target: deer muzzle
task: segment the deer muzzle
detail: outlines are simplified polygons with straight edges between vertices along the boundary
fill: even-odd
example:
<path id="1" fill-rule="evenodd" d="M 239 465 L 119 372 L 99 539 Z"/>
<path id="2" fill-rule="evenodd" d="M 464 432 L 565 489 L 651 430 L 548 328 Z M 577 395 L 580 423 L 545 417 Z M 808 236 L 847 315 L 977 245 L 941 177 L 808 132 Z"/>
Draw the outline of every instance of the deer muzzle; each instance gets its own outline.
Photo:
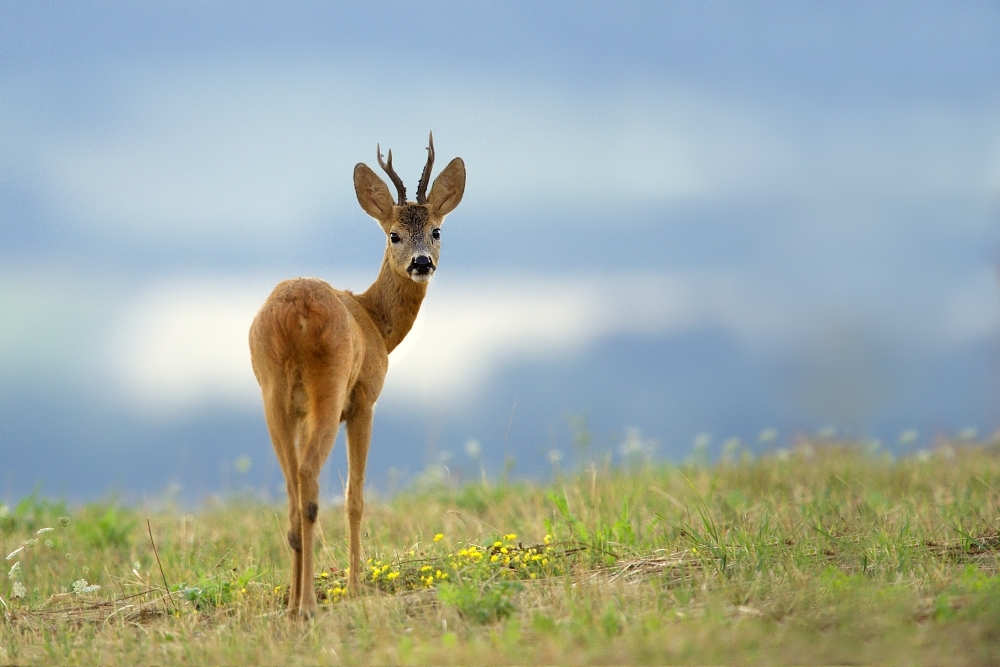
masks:
<path id="1" fill-rule="evenodd" d="M 421 281 L 429 278 L 436 268 L 431 258 L 425 255 L 421 255 L 413 258 L 407 269 L 407 273 L 415 280 Z"/>

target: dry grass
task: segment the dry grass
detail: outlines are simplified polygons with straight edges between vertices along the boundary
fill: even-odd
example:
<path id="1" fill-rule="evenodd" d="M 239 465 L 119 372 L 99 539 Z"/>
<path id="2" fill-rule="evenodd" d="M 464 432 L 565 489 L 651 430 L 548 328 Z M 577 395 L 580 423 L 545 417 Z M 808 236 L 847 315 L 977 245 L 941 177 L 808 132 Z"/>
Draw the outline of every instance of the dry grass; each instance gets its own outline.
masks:
<path id="1" fill-rule="evenodd" d="M 8 561 L 0 585 L 0 662 L 19 663 L 533 663 L 646 663 L 809 664 L 830 663 L 985 664 L 1000 660 L 1000 585 L 997 581 L 1000 516 L 1000 459 L 989 446 L 938 449 L 932 456 L 899 460 L 850 446 L 815 446 L 805 441 L 791 454 L 705 466 L 644 465 L 627 470 L 597 467 L 541 485 L 434 487 L 407 491 L 386 502 L 372 503 L 365 522 L 368 565 L 365 594 L 349 599 L 341 591 L 347 554 L 340 508 L 323 509 L 317 589 L 324 603 L 314 623 L 289 622 L 282 611 L 289 573 L 281 509 L 239 498 L 189 514 L 173 508 L 131 508 L 108 504 L 75 508 L 30 497 L 0 518 L 0 556 L 25 547 Z M 148 516 L 162 567 L 162 576 L 145 525 Z M 24 597 L 12 597 L 16 584 L 23 586 Z"/>

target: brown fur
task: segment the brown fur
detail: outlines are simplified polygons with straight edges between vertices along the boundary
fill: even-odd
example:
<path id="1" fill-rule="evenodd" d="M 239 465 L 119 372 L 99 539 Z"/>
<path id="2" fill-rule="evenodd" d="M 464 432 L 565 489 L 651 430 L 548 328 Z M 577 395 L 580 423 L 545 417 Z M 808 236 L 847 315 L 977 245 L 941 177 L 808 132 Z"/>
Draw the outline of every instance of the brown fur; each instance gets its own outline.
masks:
<path id="1" fill-rule="evenodd" d="M 385 183 L 363 163 L 354 168 L 355 191 L 362 208 L 376 219 L 388 237 L 393 231 L 401 237 L 398 243 L 388 242 L 381 269 L 375 282 L 362 295 L 336 289 L 316 278 L 299 278 L 279 283 L 256 316 L 249 332 L 252 366 L 261 388 L 268 430 L 285 478 L 289 501 L 289 543 L 293 551 L 292 581 L 288 609 L 292 616 L 313 617 L 317 607 L 313 581 L 313 530 L 318 512 L 319 476 L 342 421 L 347 422 L 348 480 L 346 499 L 350 559 L 349 590 L 357 593 L 361 568 L 360 537 L 366 460 L 370 442 L 374 404 L 382 388 L 388 365 L 388 355 L 410 331 L 426 292 L 429 276 L 411 276 L 407 269 L 417 255 L 429 257 L 436 268 L 440 244 L 431 234 L 463 199 L 465 180 L 464 162 L 456 157 L 434 181 L 427 204 L 396 205 Z"/>

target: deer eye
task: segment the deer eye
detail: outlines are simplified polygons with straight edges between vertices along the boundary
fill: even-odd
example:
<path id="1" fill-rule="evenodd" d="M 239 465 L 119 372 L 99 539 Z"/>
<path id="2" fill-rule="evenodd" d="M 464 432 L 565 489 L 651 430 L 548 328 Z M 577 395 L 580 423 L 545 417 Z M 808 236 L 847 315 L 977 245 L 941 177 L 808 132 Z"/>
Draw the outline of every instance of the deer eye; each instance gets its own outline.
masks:
<path id="1" fill-rule="evenodd" d="M 390 236 L 390 240 L 392 244 L 397 244 L 401 242 L 401 239 L 399 235 L 395 232 L 391 232 L 389 236 Z"/>
<path id="2" fill-rule="evenodd" d="M 435 239 L 440 239 L 440 228 L 436 228 L 432 230 L 432 238 Z"/>

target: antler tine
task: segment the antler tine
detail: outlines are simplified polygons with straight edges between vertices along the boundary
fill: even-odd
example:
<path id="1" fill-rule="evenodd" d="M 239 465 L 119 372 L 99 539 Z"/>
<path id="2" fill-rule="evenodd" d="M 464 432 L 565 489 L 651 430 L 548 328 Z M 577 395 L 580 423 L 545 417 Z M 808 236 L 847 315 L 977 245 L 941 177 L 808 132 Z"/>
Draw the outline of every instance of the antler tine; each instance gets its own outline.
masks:
<path id="1" fill-rule="evenodd" d="M 401 178 L 397 175 L 392 166 L 392 154 L 390 149 L 387 155 L 387 161 L 383 161 L 382 155 L 380 149 L 380 144 L 377 144 L 377 155 L 379 164 L 393 182 L 397 190 L 398 196 L 398 205 L 403 206 L 406 202 L 406 190 Z"/>
<path id="2" fill-rule="evenodd" d="M 434 161 L 435 155 L 432 132 L 430 132 L 429 137 L 428 155 L 427 162 L 422 173 L 420 180 L 418 183 L 416 199 L 418 204 L 426 204 L 427 200 L 426 196 L 426 192 L 430 177 Z"/>

